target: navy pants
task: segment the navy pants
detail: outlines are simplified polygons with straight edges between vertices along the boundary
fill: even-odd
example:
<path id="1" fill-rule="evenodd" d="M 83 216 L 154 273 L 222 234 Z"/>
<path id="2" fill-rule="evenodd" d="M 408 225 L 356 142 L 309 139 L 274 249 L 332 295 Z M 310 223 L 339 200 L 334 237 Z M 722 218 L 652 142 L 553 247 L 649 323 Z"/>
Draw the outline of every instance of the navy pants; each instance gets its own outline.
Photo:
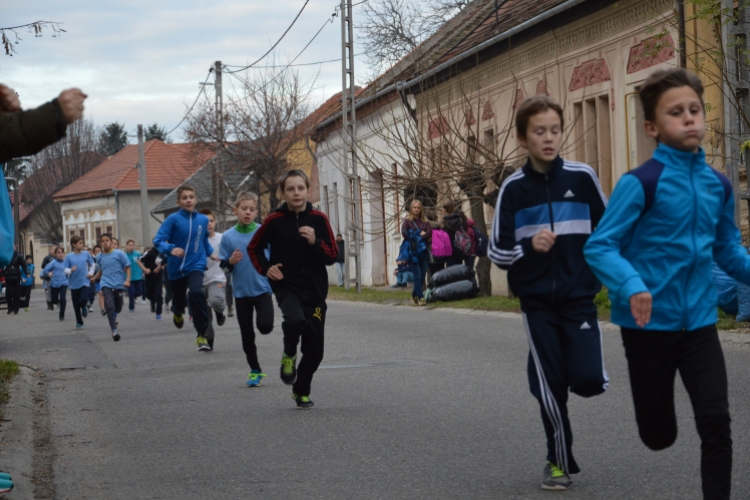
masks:
<path id="1" fill-rule="evenodd" d="M 419 257 L 417 262 L 411 262 L 409 265 L 409 269 L 412 273 L 414 286 L 413 288 L 412 297 L 420 298 L 424 298 L 423 290 L 424 282 L 428 268 L 428 258 L 426 254 L 424 254 Z"/>
<path id="2" fill-rule="evenodd" d="M 567 403 L 569 391 L 584 397 L 590 397 L 601 394 L 608 388 L 609 379 L 604 367 L 602 342 L 596 307 L 591 299 L 568 302 L 554 307 L 529 300 L 521 299 L 521 305 L 530 348 L 528 363 L 528 375 L 531 393 L 540 401 L 542 419 L 547 438 L 547 459 L 569 474 L 581 472 L 572 454 L 573 437 L 568 416 Z"/>
<path id="3" fill-rule="evenodd" d="M 179 316 L 183 315 L 188 301 L 190 305 L 190 313 L 193 317 L 193 324 L 197 332 L 198 336 L 205 336 L 209 323 L 207 300 L 203 290 L 203 281 L 204 273 L 201 271 L 192 271 L 182 278 L 170 280 L 173 294 L 173 305 L 172 309 L 174 314 Z"/>
<path id="4" fill-rule="evenodd" d="M 85 286 L 77 289 L 70 289 L 72 303 L 74 311 L 77 324 L 83 325 L 82 309 L 88 307 L 88 301 L 89 287 Z"/>
<path id="5" fill-rule="evenodd" d="M 136 300 L 140 297 L 143 292 L 143 281 L 141 280 L 130 281 L 130 286 L 128 287 L 129 305 L 129 310 L 134 312 Z"/>

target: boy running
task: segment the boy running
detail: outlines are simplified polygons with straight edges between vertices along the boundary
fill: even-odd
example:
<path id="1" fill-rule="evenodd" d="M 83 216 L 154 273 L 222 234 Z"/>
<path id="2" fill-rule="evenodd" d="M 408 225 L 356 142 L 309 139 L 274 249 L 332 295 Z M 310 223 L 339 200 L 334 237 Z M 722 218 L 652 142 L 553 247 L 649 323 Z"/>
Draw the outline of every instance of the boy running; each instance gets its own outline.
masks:
<path id="1" fill-rule="evenodd" d="M 134 312 L 137 300 L 143 293 L 143 274 L 145 269 L 140 261 L 141 253 L 135 250 L 135 242 L 132 238 L 126 241 L 126 250 L 125 254 L 130 262 L 131 274 L 130 286 L 128 288 L 128 292 L 129 302 L 128 306 L 130 312 Z"/>
<path id="2" fill-rule="evenodd" d="M 233 289 L 233 294 L 237 304 L 237 319 L 240 327 L 243 349 L 251 371 L 248 376 L 247 387 L 254 387 L 260 385 L 262 378 L 266 376 L 262 371 L 258 359 L 253 326 L 253 310 L 255 310 L 257 327 L 261 334 L 268 334 L 273 330 L 274 312 L 271 296 L 271 289 L 266 278 L 258 273 L 248 257 L 243 255 L 243 249 L 247 249 L 258 228 L 256 223 L 258 196 L 248 191 L 239 195 L 235 203 L 234 212 L 237 216 L 237 225 L 225 232 L 222 236 L 219 255 L 222 267 L 227 268 L 236 285 Z"/>
<path id="3" fill-rule="evenodd" d="M 585 254 L 590 265 L 609 290 L 612 307 L 612 322 L 620 325 L 627 361 L 639 434 L 644 444 L 655 451 L 670 447 L 678 437 L 674 401 L 674 381 L 678 369 L 691 401 L 698 433 L 701 439 L 701 469 L 703 496 L 707 499 L 729 499 L 731 485 L 732 451 L 726 368 L 717 330 L 717 295 L 711 272 L 713 262 L 738 281 L 750 284 L 750 260 L 734 221 L 734 198 L 729 180 L 706 164 L 704 151 L 700 146 L 706 132 L 702 84 L 698 77 L 682 69 L 655 72 L 644 82 L 639 93 L 645 116 L 645 130 L 658 144 L 651 160 L 622 176 L 612 196 L 611 203 L 597 230 L 586 245 Z"/>
<path id="4" fill-rule="evenodd" d="M 585 398 L 603 393 L 608 388 L 608 376 L 604 368 L 601 335 L 594 298 L 601 286 L 584 259 L 583 248 L 591 232 L 601 218 L 607 203 L 595 173 L 588 165 L 562 159 L 559 154 L 564 122 L 562 108 L 546 95 L 526 99 L 517 110 L 516 127 L 519 142 L 528 152 L 528 162 L 503 183 L 498 197 L 488 257 L 502 269 L 508 270 L 509 284 L 514 294 L 519 297 L 529 344 L 528 375 L 531 393 L 539 400 L 548 449 L 542 484 L 544 490 L 567 490 L 572 484 L 570 475 L 581 471 L 572 454 L 572 433 L 567 410 L 568 390 Z"/>
<path id="5" fill-rule="evenodd" d="M 289 170 L 280 178 L 279 187 L 285 201 L 280 208 L 268 216 L 247 247 L 248 254 L 257 272 L 267 277 L 283 316 L 284 351 L 281 362 L 281 380 L 288 385 L 293 385 L 292 397 L 300 409 L 308 409 L 315 406 L 309 397 L 313 375 L 322 361 L 324 352 L 324 328 L 327 307 L 325 301 L 328 291 L 328 277 L 326 266 L 334 264 L 337 257 L 337 245 L 325 214 L 312 208 L 308 200 L 310 183 L 305 173 L 299 170 Z M 297 369 L 295 365 L 300 338 L 303 356 Z M 270 257 L 265 253 L 270 244 Z"/>
<path id="6" fill-rule="evenodd" d="M 83 251 L 84 243 L 83 239 L 77 235 L 73 235 L 71 241 L 72 252 L 67 255 L 64 260 L 65 271 L 69 276 L 69 286 L 71 294 L 71 299 L 76 319 L 76 328 L 84 328 L 83 318 L 87 317 L 88 311 L 88 299 L 89 289 L 91 281 L 89 273 L 90 267 L 94 267 L 94 261 L 89 253 Z"/>
<path id="7" fill-rule="evenodd" d="M 162 271 L 164 267 L 164 258 L 155 247 L 152 247 L 142 256 L 140 260 L 145 268 L 144 272 L 147 298 L 151 303 L 152 312 L 155 313 L 155 318 L 158 323 L 162 320 L 163 299 L 162 286 Z"/>
<path id="8" fill-rule="evenodd" d="M 193 324 L 197 332 L 196 343 L 199 351 L 209 352 L 212 350 L 205 336 L 208 326 L 207 301 L 202 289 L 204 272 L 206 268 L 206 258 L 217 259 L 212 256 L 213 250 L 208 241 L 208 218 L 204 215 L 195 212 L 196 199 L 195 190 L 190 186 L 182 185 L 177 192 L 179 211 L 167 217 L 154 238 L 154 246 L 161 252 L 168 255 L 167 268 L 173 295 L 173 322 L 180 330 L 184 324 L 184 316 L 188 295 L 193 319 Z"/>
<path id="9" fill-rule="evenodd" d="M 64 249 L 61 247 L 54 247 L 54 252 L 55 258 L 50 261 L 40 274 L 42 278 L 49 278 L 50 296 L 52 306 L 54 310 L 54 305 L 59 305 L 59 320 L 63 322 L 66 306 L 66 295 L 69 282 L 65 270 L 63 263 L 64 257 Z"/>
<path id="10" fill-rule="evenodd" d="M 98 254 L 97 261 L 100 271 L 92 278 L 101 282 L 101 293 L 104 299 L 106 313 L 114 342 L 121 340 L 117 328 L 117 315 L 122 311 L 123 301 L 123 294 L 130 284 L 131 267 L 128 259 L 124 252 L 114 248 L 114 240 L 110 234 L 106 233 L 99 238 L 103 253 Z"/>
<path id="11" fill-rule="evenodd" d="M 22 269 L 21 295 L 22 305 L 28 313 L 29 307 L 31 290 L 34 284 L 34 276 L 35 266 L 33 263 L 33 259 L 32 255 L 26 255 L 26 263 L 27 271 L 25 274 Z"/>
<path id="12" fill-rule="evenodd" d="M 205 273 L 203 279 L 203 290 L 207 300 L 208 322 L 208 328 L 206 334 L 207 339 L 211 348 L 213 349 L 215 336 L 213 325 L 212 310 L 216 313 L 217 322 L 218 326 L 222 326 L 226 320 L 226 283 L 227 279 L 219 261 L 219 250 L 223 234 L 215 231 L 215 217 L 210 209 L 205 209 L 200 212 L 208 218 L 208 241 L 214 251 L 212 255 L 215 259 L 208 259 Z"/>

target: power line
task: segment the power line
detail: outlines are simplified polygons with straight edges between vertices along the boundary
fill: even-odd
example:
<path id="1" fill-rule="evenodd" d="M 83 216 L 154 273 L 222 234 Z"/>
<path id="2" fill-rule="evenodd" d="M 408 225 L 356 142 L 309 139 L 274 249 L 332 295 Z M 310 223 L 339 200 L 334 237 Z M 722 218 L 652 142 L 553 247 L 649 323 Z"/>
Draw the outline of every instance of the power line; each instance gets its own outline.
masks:
<path id="1" fill-rule="evenodd" d="M 214 68 L 211 68 L 208 73 L 205 80 L 201 85 L 199 92 L 194 101 L 185 115 L 180 121 L 173 129 L 165 134 L 168 135 L 175 131 L 189 116 L 192 111 L 197 103 L 201 95 L 205 90 L 205 85 L 208 81 L 209 77 Z"/>
<path id="2" fill-rule="evenodd" d="M 291 64 L 283 65 L 255 66 L 247 69 L 266 69 L 277 68 L 290 67 L 309 66 L 336 62 L 340 62 L 342 58 L 306 63 Z M 243 67 L 240 65 L 224 65 L 224 67 Z M 362 55 L 360 54 L 356 54 L 355 57 Z"/>
<path id="3" fill-rule="evenodd" d="M 290 25 L 286 30 L 271 48 L 261 57 L 251 64 L 243 68 L 236 70 L 227 72 L 230 73 L 239 72 L 249 68 L 253 66 L 259 62 L 263 59 L 276 48 L 276 47 L 282 40 L 291 29 L 294 25 L 304 10 L 306 6 L 310 0 L 306 0 L 299 12 Z"/>

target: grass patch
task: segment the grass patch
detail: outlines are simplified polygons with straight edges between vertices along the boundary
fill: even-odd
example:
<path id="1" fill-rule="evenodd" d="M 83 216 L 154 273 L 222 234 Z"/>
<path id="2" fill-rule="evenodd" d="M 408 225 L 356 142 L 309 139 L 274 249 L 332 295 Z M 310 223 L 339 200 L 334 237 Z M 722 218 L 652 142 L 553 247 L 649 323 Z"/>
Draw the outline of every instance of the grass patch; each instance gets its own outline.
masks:
<path id="1" fill-rule="evenodd" d="M 9 399 L 8 385 L 12 378 L 19 373 L 19 365 L 14 361 L 0 359 L 0 405 L 4 405 Z M 2 418 L 2 411 L 0 408 L 0 418 Z"/>
<path id="2" fill-rule="evenodd" d="M 359 302 L 368 302 L 386 304 L 396 304 L 403 303 L 404 305 L 408 304 L 411 294 L 411 290 L 397 291 L 386 291 L 365 287 L 362 288 L 362 293 L 358 294 L 355 287 L 351 287 L 348 292 L 343 287 L 333 288 L 329 288 L 328 298 L 335 300 L 345 300 Z"/>

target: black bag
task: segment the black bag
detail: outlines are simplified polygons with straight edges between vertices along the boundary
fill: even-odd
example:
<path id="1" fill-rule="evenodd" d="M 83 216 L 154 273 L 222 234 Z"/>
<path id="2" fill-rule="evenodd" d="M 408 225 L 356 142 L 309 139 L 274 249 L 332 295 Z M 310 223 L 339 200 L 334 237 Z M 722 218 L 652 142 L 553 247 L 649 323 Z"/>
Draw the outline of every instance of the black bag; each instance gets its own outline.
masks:
<path id="1" fill-rule="evenodd" d="M 429 294 L 426 298 L 428 302 L 441 301 L 445 302 L 477 297 L 479 290 L 475 281 L 463 280 L 444 285 L 431 290 Z"/>
<path id="2" fill-rule="evenodd" d="M 428 283 L 428 288 L 430 289 L 438 287 L 459 281 L 466 280 L 473 280 L 475 276 L 475 271 L 467 266 L 460 264 L 458 264 L 439 271 L 432 275 Z"/>

